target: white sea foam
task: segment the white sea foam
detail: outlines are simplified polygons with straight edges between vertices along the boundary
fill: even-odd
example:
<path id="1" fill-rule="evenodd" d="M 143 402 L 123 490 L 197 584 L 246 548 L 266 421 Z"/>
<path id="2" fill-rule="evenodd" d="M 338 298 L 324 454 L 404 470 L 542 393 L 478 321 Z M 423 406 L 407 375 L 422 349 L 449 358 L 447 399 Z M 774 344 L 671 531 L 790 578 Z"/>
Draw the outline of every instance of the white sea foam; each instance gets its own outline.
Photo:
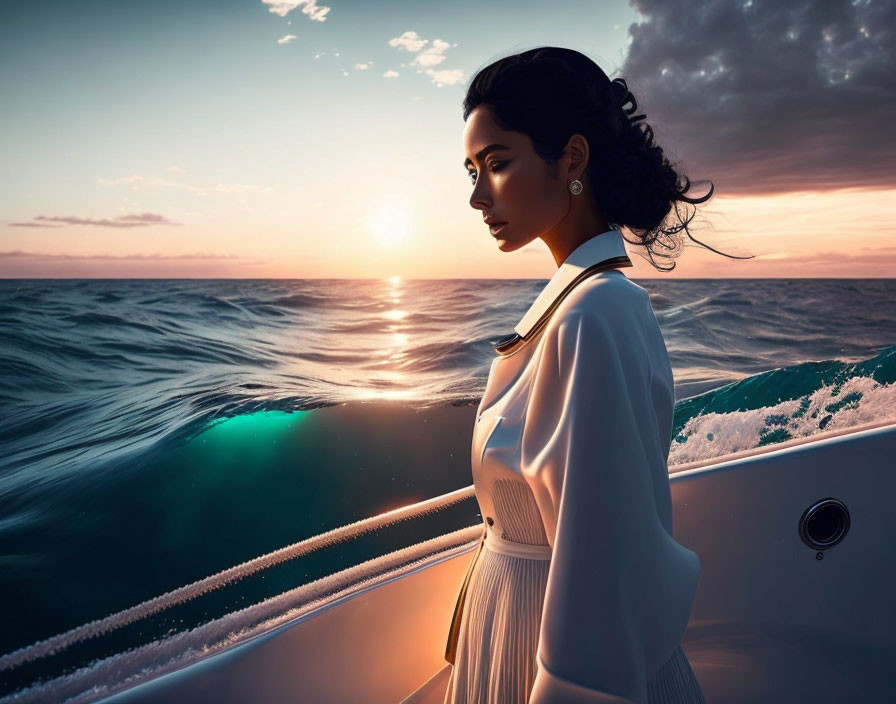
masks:
<path id="1" fill-rule="evenodd" d="M 757 409 L 724 413 L 712 413 L 700 414 L 689 419 L 679 433 L 684 441 L 673 441 L 668 462 L 670 466 L 718 457 L 774 443 L 776 437 L 786 440 L 813 436 L 820 433 L 887 421 L 896 422 L 896 384 L 881 384 L 867 376 L 855 376 L 842 383 L 824 385 L 806 396 Z"/>

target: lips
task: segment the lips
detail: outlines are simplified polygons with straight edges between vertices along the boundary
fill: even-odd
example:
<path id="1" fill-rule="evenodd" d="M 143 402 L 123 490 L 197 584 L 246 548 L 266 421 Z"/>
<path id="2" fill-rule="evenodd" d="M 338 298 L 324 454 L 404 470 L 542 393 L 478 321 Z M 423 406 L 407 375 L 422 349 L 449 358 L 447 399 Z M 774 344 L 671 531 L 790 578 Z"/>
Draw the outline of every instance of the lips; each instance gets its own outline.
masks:
<path id="1" fill-rule="evenodd" d="M 490 233 L 494 235 L 501 231 L 507 223 L 496 221 L 489 226 Z"/>

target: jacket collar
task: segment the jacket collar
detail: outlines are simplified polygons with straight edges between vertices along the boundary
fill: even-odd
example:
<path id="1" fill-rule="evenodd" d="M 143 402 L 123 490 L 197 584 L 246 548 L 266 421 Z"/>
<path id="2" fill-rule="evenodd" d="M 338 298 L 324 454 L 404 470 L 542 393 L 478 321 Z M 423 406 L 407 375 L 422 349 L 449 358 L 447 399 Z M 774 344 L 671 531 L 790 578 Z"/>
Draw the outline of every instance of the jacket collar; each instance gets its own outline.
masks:
<path id="1" fill-rule="evenodd" d="M 634 266 L 627 254 L 621 232 L 617 229 L 611 229 L 587 240 L 571 252 L 554 274 L 514 329 L 513 333 L 502 338 L 494 344 L 496 351 L 503 356 L 514 353 L 542 329 L 561 302 L 575 287 L 581 281 L 587 277 L 607 269 L 630 267 Z"/>

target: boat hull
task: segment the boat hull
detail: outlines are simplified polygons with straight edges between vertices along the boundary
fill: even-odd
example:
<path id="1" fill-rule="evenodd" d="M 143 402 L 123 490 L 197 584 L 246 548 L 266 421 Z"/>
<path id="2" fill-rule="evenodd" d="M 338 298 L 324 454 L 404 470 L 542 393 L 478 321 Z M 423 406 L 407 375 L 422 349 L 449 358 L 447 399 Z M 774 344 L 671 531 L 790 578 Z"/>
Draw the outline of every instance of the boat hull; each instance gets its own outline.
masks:
<path id="1" fill-rule="evenodd" d="M 893 626 L 896 622 L 896 602 L 889 596 L 896 579 L 896 532 L 893 528 L 896 442 L 896 425 L 840 434 L 734 459 L 718 460 L 671 475 L 675 539 L 699 554 L 703 569 L 683 646 L 708 702 L 876 702 L 890 700 L 896 684 Z M 262 635 L 193 664 L 102 700 L 109 704 L 201 701 L 232 702 L 352 702 L 421 704 L 442 701 L 451 667 L 444 660 L 445 639 L 460 584 L 477 544 L 475 540 L 349 595 Z M 822 499 L 840 500 L 849 513 L 849 530 L 835 546 L 818 550 L 805 543 L 799 527 L 807 509 Z"/>

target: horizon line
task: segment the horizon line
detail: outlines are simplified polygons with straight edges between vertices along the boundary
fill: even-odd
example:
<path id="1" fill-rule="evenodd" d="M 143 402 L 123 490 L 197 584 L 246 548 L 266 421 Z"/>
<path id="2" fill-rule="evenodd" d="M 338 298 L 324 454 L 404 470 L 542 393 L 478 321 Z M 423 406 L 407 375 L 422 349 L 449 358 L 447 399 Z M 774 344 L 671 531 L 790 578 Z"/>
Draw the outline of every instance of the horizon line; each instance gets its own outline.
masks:
<path id="1" fill-rule="evenodd" d="M 411 278 L 397 275 L 375 277 L 146 277 L 0 277 L 0 281 L 170 281 L 174 280 L 187 281 L 344 281 L 381 281 L 396 278 L 406 281 L 541 281 L 550 279 L 550 276 L 544 277 L 417 277 Z M 896 280 L 895 276 L 843 276 L 807 277 L 793 276 L 744 277 L 735 276 L 723 277 L 665 277 L 661 275 L 653 277 L 626 277 L 635 280 L 661 280 L 667 278 L 680 281 L 693 280 L 868 280 Z"/>

